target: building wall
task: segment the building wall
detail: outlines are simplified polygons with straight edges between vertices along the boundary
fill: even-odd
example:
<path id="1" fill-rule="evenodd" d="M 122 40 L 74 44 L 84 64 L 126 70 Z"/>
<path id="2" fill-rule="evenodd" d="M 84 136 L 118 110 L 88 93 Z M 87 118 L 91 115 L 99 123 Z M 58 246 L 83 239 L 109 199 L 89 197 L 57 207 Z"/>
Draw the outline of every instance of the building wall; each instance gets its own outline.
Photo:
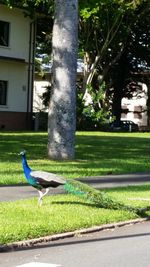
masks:
<path id="1" fill-rule="evenodd" d="M 31 129 L 32 127 L 32 115 L 31 113 L 19 112 L 12 112 L 6 111 L 8 112 L 0 112 L 0 131 L 3 130 L 11 130 L 9 131 L 24 130 Z"/>
<path id="2" fill-rule="evenodd" d="M 35 77 L 33 93 L 33 103 L 34 121 L 34 129 L 35 131 L 42 130 L 47 130 L 48 111 L 48 108 L 43 105 L 42 98 L 41 98 L 44 92 L 45 93 L 47 87 L 51 85 L 51 73 L 45 73 L 44 77 L 43 77 L 37 73 L 35 73 Z"/>
<path id="3" fill-rule="evenodd" d="M 27 66 L 24 64 L 13 63 L 7 62 L 1 62 L 0 60 L 0 80 L 7 80 L 8 82 L 7 99 L 7 103 L 4 107 L 0 105 L 0 111 L 25 112 L 27 111 L 27 89 L 28 85 L 27 76 Z"/>
<path id="4" fill-rule="evenodd" d="M 23 12 L 20 10 L 15 8 L 11 9 L 10 9 L 3 5 L 0 5 L 0 20 L 7 21 L 5 22 L 10 22 L 10 30 L 9 47 L 6 47 L 0 46 L 0 55 L 10 57 L 25 59 L 26 62 L 28 62 L 29 50 L 29 41 L 30 25 L 30 21 L 29 17 L 24 17 Z"/>
<path id="5" fill-rule="evenodd" d="M 131 99 L 125 98 L 122 99 L 122 110 L 126 111 L 121 113 L 121 119 L 130 120 L 138 124 L 140 128 L 148 126 L 147 125 L 147 88 L 146 84 L 142 83 L 144 84 L 139 83 L 140 86 L 141 84 L 141 91 L 137 94 L 138 93 L 133 94 L 133 96 Z"/>
<path id="6" fill-rule="evenodd" d="M 42 102 L 42 98 L 41 98 L 43 94 L 44 92 L 45 94 L 46 88 L 51 84 L 47 81 L 36 81 L 35 79 L 34 84 L 33 100 L 33 112 L 37 113 L 38 112 L 48 112 L 48 108 L 45 107 Z"/>
<path id="7" fill-rule="evenodd" d="M 31 128 L 32 116 L 31 117 L 32 107 L 32 99 L 33 73 L 34 69 L 33 62 L 34 31 L 34 25 L 31 21 L 29 17 L 25 17 L 22 10 L 14 8 L 10 9 L 3 5 L 0 5 L 0 20 L 2 21 L 9 22 L 10 27 L 9 36 L 9 46 L 0 46 L 0 81 L 7 81 L 8 88 L 7 89 L 7 98 L 6 105 L 0 105 L 0 129 L 11 130 L 25 130 Z"/>

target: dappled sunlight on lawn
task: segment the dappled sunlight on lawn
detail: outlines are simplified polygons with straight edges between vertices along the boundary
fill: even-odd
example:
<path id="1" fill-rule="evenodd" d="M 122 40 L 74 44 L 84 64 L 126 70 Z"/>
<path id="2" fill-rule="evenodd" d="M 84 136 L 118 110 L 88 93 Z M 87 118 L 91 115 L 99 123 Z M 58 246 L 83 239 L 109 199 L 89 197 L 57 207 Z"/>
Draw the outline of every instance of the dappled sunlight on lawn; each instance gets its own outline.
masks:
<path id="1" fill-rule="evenodd" d="M 9 133 L 0 133 L 0 183 L 2 184 L 5 179 L 5 184 L 12 179 L 14 184 L 14 182 L 25 181 L 22 170 L 21 160 L 18 154 L 21 150 L 26 150 L 28 162 L 31 168 L 35 170 L 43 170 L 56 173 L 64 176 L 67 178 L 74 178 L 90 176 L 96 176 L 108 174 L 113 174 L 148 171 L 150 170 L 150 163 L 149 159 L 150 151 L 150 133 L 114 133 L 92 132 L 79 132 L 76 136 L 76 159 L 72 161 L 59 161 L 49 160 L 47 154 L 47 133 L 20 133 L 22 132 L 14 133 Z"/>

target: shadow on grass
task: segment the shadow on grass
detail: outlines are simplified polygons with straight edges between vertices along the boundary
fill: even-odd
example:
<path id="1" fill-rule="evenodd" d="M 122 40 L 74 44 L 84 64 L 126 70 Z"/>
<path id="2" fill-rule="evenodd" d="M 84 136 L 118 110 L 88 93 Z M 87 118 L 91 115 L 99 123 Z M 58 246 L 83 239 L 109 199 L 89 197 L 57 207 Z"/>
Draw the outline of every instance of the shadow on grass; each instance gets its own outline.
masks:
<path id="1" fill-rule="evenodd" d="M 83 160 L 101 158 L 111 159 L 112 158 L 125 158 L 130 157 L 135 158 L 139 156 L 148 156 L 150 153 L 150 138 L 128 136 L 106 136 L 100 135 L 98 136 L 93 134 L 89 135 L 84 135 L 80 136 L 80 135 L 76 137 L 76 160 Z M 18 157 L 17 158 L 17 153 L 24 149 L 28 152 L 30 157 L 33 159 L 42 159 L 47 157 L 47 133 L 40 134 L 36 133 L 17 133 L 19 134 L 10 133 L 8 134 L 0 133 L 0 150 L 1 152 L 0 156 L 0 160 L 11 160 L 16 161 Z"/>
<path id="2" fill-rule="evenodd" d="M 30 160 L 30 167 L 33 169 L 40 169 L 60 174 L 65 173 L 65 177 L 69 177 L 70 173 L 76 173 L 76 177 L 84 176 L 84 172 L 86 171 L 86 176 L 94 176 L 102 174 L 124 173 L 126 164 L 128 172 L 143 171 L 148 169 L 148 164 L 150 170 L 150 163 L 149 159 L 150 151 L 150 138 L 131 135 L 126 135 L 124 136 L 119 134 L 115 136 L 101 133 L 99 135 L 94 133 L 77 135 L 76 140 L 76 159 L 73 161 L 49 161 L 41 162 L 43 161 L 48 159 L 47 152 L 47 133 L 0 133 L 0 162 L 18 162 L 20 165 L 20 159 L 17 154 L 19 152 L 24 149 L 27 151 L 27 159 Z M 42 160 L 39 162 L 36 160 Z"/>
<path id="3" fill-rule="evenodd" d="M 150 149 L 149 147 L 150 143 L 150 139 L 146 138 L 129 136 L 95 136 L 89 135 L 91 136 L 78 136 L 77 143 L 77 148 L 76 150 L 77 154 L 77 158 L 82 159 L 90 159 L 94 158 L 95 159 L 98 157 L 109 159 L 116 158 L 116 159 L 131 158 L 129 157 L 135 158 L 143 156 L 145 156 L 145 157 L 150 155 Z"/>
<path id="4" fill-rule="evenodd" d="M 0 161 L 18 161 L 18 154 L 21 150 L 25 150 L 29 152 L 29 155 L 32 155 L 32 159 L 36 158 L 41 159 L 46 156 L 46 152 L 47 136 L 45 133 L 41 134 L 35 133 L 0 133 L 0 150 L 1 152 L 0 157 Z"/>
<path id="5" fill-rule="evenodd" d="M 99 206 L 93 203 L 87 203 L 80 201 L 52 201 L 51 204 L 64 205 L 76 205 L 80 206 L 78 205 L 89 207 L 99 208 L 101 207 L 97 207 Z"/>

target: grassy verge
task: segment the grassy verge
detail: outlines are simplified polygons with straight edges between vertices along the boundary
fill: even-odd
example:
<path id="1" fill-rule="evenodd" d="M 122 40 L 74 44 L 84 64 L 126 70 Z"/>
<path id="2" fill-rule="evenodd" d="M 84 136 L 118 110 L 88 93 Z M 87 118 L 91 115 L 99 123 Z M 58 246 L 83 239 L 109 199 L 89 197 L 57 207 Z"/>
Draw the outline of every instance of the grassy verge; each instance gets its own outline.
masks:
<path id="1" fill-rule="evenodd" d="M 119 210 L 112 210 L 99 208 L 80 197 L 69 195 L 59 195 L 55 196 L 45 197 L 43 206 L 39 208 L 37 204 L 37 199 L 23 200 L 8 203 L 4 202 L 0 204 L 0 244 L 3 244 L 16 241 L 43 236 L 56 233 L 60 233 L 78 229 L 109 223 L 123 221 L 138 218 L 138 217 L 135 213 Z M 144 207 L 148 205 L 150 201 L 144 200 L 146 201 L 141 200 L 140 198 L 150 199 L 150 185 L 144 185 L 142 186 L 132 186 L 124 188 L 108 189 L 106 191 L 109 196 L 123 203 L 137 207 Z M 136 201 L 135 198 L 139 198 Z"/>
<path id="2" fill-rule="evenodd" d="M 95 176 L 109 174 L 115 174 L 137 172 L 145 172 L 150 170 L 150 162 L 149 158 L 150 152 L 150 133 L 114 133 L 92 132 L 78 132 L 76 138 L 76 159 L 73 161 L 52 161 L 47 158 L 47 133 L 0 133 L 0 184 L 11 184 L 25 182 L 22 170 L 21 161 L 17 154 L 20 150 L 24 149 L 27 150 L 27 156 L 29 164 L 33 169 L 39 170 L 44 170 L 62 175 L 68 178 L 73 178 L 89 176 Z"/>
<path id="3" fill-rule="evenodd" d="M 76 160 L 72 161 L 54 161 L 48 160 L 46 151 L 47 133 L 0 133 L 0 184 L 10 184 L 26 182 L 23 175 L 21 164 L 21 160 L 16 154 L 23 149 L 27 150 L 27 154 L 29 165 L 34 169 L 40 169 L 56 173 L 63 175 L 67 178 L 71 178 L 104 175 L 110 173 L 114 174 L 134 172 L 148 172 L 150 169 L 149 152 L 150 142 L 150 133 L 128 133 L 124 134 L 120 133 L 99 133 L 95 132 L 87 133 L 77 133 L 76 142 Z M 3 244 L 15 241 L 69 231 L 102 224 L 122 221 L 137 218 L 137 215 L 131 212 L 119 210 L 113 210 L 98 208 L 84 199 L 75 196 L 67 195 L 60 195 L 56 196 L 45 197 L 43 206 L 39 209 L 37 205 L 37 199 L 23 200 L 5 203 L 0 202 L 0 244 Z M 140 198 L 150 198 L 150 185 L 139 186 L 113 189 L 106 190 L 108 195 L 117 200 L 129 205 L 137 207 L 144 207 L 149 205 L 149 201 L 140 200 Z M 139 201 L 134 199 L 139 197 Z"/>

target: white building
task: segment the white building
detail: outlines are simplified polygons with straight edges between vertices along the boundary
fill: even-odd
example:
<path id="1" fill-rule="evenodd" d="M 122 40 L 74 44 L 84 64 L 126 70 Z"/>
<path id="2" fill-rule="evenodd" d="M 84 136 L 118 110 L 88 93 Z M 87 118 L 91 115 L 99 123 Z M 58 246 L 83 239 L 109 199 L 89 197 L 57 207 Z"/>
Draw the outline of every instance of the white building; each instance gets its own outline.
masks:
<path id="1" fill-rule="evenodd" d="M 42 97 L 43 93 L 47 92 L 46 91 L 46 88 L 51 85 L 51 73 L 44 73 L 46 74 L 42 77 L 40 74 L 36 73 L 35 74 L 34 86 L 33 93 L 33 112 L 35 113 L 44 112 L 48 112 L 48 107 L 45 107 L 43 104 Z"/>
<path id="2" fill-rule="evenodd" d="M 0 129 L 12 130 L 16 130 L 29 129 L 31 125 L 32 103 L 33 80 L 34 68 L 33 64 L 34 60 L 34 37 L 35 35 L 34 24 L 29 17 L 25 17 L 23 11 L 20 9 L 15 8 L 11 9 L 4 5 L 0 5 Z"/>
<path id="3" fill-rule="evenodd" d="M 50 61 L 49 65 L 44 65 L 43 63 L 43 71 L 44 75 L 43 76 L 38 73 L 35 73 L 34 87 L 33 90 L 33 102 L 34 122 L 34 128 L 35 130 L 42 129 L 46 129 L 47 125 L 47 119 L 48 107 L 46 107 L 43 105 L 43 101 L 42 97 L 43 93 L 45 93 L 47 87 L 50 86 L 51 86 L 52 72 L 51 67 L 52 69 L 52 64 Z M 78 59 L 77 66 L 77 80 L 83 79 L 83 75 L 84 65 L 83 61 L 80 59 Z M 46 126 L 46 127 L 44 126 L 45 124 Z"/>
<path id="4" fill-rule="evenodd" d="M 122 110 L 121 119 L 130 120 L 138 124 L 141 129 L 147 127 L 147 97 L 148 99 L 147 90 L 148 90 L 146 84 L 142 83 L 139 83 L 140 87 L 141 85 L 141 90 L 137 91 L 134 93 L 132 98 L 131 99 L 125 98 L 122 99 Z"/>
<path id="5" fill-rule="evenodd" d="M 42 96 L 44 92 L 45 92 L 47 87 L 51 85 L 52 73 L 52 62 L 50 62 L 49 65 L 44 65 L 43 63 L 43 71 L 44 75 L 43 76 L 38 73 L 35 73 L 34 87 L 33 92 L 33 112 L 37 113 L 40 112 L 48 112 L 48 108 L 45 107 L 42 102 Z M 77 66 L 77 79 L 83 79 L 83 75 L 84 65 L 83 61 L 80 59 L 78 59 Z"/>

